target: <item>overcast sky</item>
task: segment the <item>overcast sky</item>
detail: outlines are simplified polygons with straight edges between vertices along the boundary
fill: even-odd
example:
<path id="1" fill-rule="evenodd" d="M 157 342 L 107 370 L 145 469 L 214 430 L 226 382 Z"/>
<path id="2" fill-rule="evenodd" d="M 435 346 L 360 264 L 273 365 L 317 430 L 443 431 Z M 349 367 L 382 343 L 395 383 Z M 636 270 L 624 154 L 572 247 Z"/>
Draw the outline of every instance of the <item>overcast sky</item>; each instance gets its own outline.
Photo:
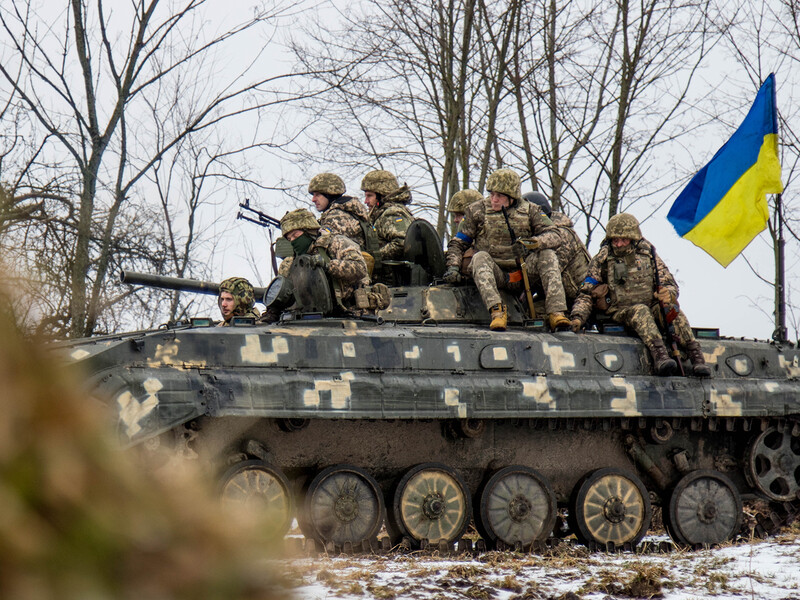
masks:
<path id="1" fill-rule="evenodd" d="M 643 233 L 655 246 L 679 283 L 681 305 L 694 327 L 718 327 L 724 336 L 769 339 L 774 329 L 772 287 L 760 279 L 774 280 L 774 265 L 769 232 L 763 232 L 725 269 L 702 250 L 678 236 L 665 217 L 681 186 L 675 188 L 654 196 L 652 206 L 637 205 L 632 211 L 642 221 Z M 238 198 L 230 197 L 216 207 L 215 226 L 219 244 L 213 258 L 214 271 L 220 279 L 236 273 L 266 285 L 271 277 L 265 232 L 254 225 L 235 219 L 235 208 Z M 694 97 L 708 97 L 710 103 L 727 85 L 731 93 L 754 100 L 757 89 L 748 90 L 742 82 L 747 80 L 740 68 L 730 59 L 719 59 L 716 66 L 695 79 Z M 671 158 L 698 167 L 708 161 L 733 131 L 733 126 L 720 126 L 720 134 L 695 139 L 687 154 L 686 148 L 673 148 Z M 301 186 L 306 184 L 311 173 L 290 162 L 267 161 L 263 166 L 262 178 Z M 285 211 L 302 205 L 299 198 L 267 194 L 253 199 L 254 203 L 279 218 Z M 794 100 L 794 90 L 800 89 L 796 71 L 776 69 L 778 108 Z M 289 63 L 289 58 L 276 43 L 274 54 L 279 69 Z M 346 181 L 348 192 L 362 199 L 358 178 Z M 787 255 L 787 267 L 790 275 L 798 270 L 797 256 Z M 600 240 L 594 239 L 590 248 L 592 254 L 597 251 Z M 321 163 L 313 172 L 323 172 L 331 168 Z M 740 114 L 737 126 L 746 113 L 746 106 Z M 657 205 L 662 205 L 654 214 L 650 214 Z M 428 215 L 429 220 L 435 221 L 435 215 Z M 404 180 L 403 173 L 397 173 L 399 179 Z M 253 256 L 259 264 L 254 269 Z M 793 197 L 788 189 L 787 198 Z"/>

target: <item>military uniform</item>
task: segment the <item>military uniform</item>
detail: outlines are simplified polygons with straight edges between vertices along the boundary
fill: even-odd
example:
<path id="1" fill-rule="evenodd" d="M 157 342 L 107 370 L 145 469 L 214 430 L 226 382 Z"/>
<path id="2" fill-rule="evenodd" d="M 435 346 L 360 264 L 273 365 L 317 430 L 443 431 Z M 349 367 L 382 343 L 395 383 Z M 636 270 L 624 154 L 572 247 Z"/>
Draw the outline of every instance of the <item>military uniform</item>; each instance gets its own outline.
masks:
<path id="1" fill-rule="evenodd" d="M 475 252 L 471 262 L 471 274 L 485 304 L 491 311 L 498 306 L 505 312 L 498 289 L 506 289 L 518 294 L 524 288 L 512 247 L 512 239 L 502 210 L 493 210 L 491 200 L 487 198 L 468 206 L 458 232 L 448 243 L 446 265 L 451 273 L 461 268 L 463 254 L 469 247 L 474 247 Z M 519 178 L 512 170 L 500 169 L 490 176 L 487 186 L 492 191 L 504 194 L 513 200 L 506 210 L 510 224 L 519 239 L 535 239 L 538 249 L 526 257 L 525 264 L 531 286 L 544 291 L 546 310 L 551 316 L 551 324 L 555 324 L 555 315 L 568 324 L 562 314 L 567 308 L 558 260 L 554 250 L 560 242 L 560 237 L 553 224 L 538 207 L 521 198 L 519 191 Z M 505 328 L 504 318 L 502 326 L 491 326 L 495 329 Z"/>
<path id="2" fill-rule="evenodd" d="M 230 320 L 234 317 L 251 317 L 257 319 L 260 317 L 260 313 L 254 306 L 255 301 L 254 288 L 247 279 L 239 277 L 234 277 L 226 279 L 219 284 L 219 293 L 225 292 L 230 293 L 234 299 L 234 308 L 230 316 L 219 323 L 218 326 L 230 326 Z"/>
<path id="3" fill-rule="evenodd" d="M 321 265 L 334 281 L 334 292 L 341 303 L 350 305 L 358 289 L 369 285 L 367 265 L 359 247 L 354 241 L 342 235 L 336 234 L 325 228 L 321 228 L 319 223 L 307 209 L 300 209 L 287 213 L 281 220 L 281 226 L 284 236 L 295 230 L 302 230 L 314 239 L 303 253 L 312 256 L 319 256 Z M 282 262 L 279 268 L 279 275 L 288 277 L 294 257 L 289 257 Z"/>
<path id="4" fill-rule="evenodd" d="M 561 271 L 561 278 L 568 307 L 572 305 L 578 296 L 582 283 L 586 277 L 590 256 L 584 244 L 574 229 L 572 220 L 565 214 L 558 212 L 551 212 L 549 216 L 556 228 L 561 241 L 555 249 Z"/>
<path id="5" fill-rule="evenodd" d="M 633 329 L 650 349 L 658 374 L 670 374 L 678 365 L 668 357 L 657 322 L 663 322 L 660 302 L 655 296 L 657 289 L 655 281 L 657 272 L 662 294 L 669 294 L 669 302 L 665 303 L 668 321 L 672 325 L 679 344 L 687 349 L 695 374 L 705 376 L 710 374 L 685 314 L 680 310 L 677 300 L 679 291 L 678 286 L 669 270 L 660 258 L 654 254 L 653 246 L 641 236 L 637 221 L 630 215 L 623 213 L 612 217 L 607 228 L 607 237 L 596 256 L 590 262 L 585 279 L 571 313 L 572 324 L 581 325 L 586 322 L 598 301 L 608 315 L 615 321 Z M 622 248 L 614 248 L 612 242 L 614 238 L 631 239 L 630 245 Z M 620 224 L 632 230 L 629 234 L 625 229 L 620 230 Z"/>
<path id="6" fill-rule="evenodd" d="M 469 248 L 475 246 L 471 264 L 471 274 L 487 308 L 502 303 L 498 289 L 507 289 L 518 293 L 522 288 L 521 280 L 514 277 L 509 281 L 508 274 L 517 270 L 517 264 L 511 249 L 511 237 L 502 211 L 493 211 L 489 198 L 468 207 L 457 235 L 449 241 L 446 259 L 446 266 L 461 267 L 463 253 Z M 531 284 L 543 288 L 548 313 L 566 311 L 566 301 L 560 279 L 560 269 L 554 249 L 561 240 L 550 220 L 536 207 L 525 201 L 519 201 L 506 209 L 515 234 L 520 238 L 538 237 L 541 245 L 539 250 L 530 254 L 525 260 Z"/>
<path id="7" fill-rule="evenodd" d="M 335 234 L 342 235 L 354 241 L 361 250 L 367 250 L 367 244 L 362 226 L 362 222 L 371 227 L 369 214 L 365 206 L 358 200 L 349 196 L 342 196 L 332 202 L 326 210 L 322 212 L 319 218 L 320 225 Z"/>
<path id="8" fill-rule="evenodd" d="M 363 179 L 361 185 L 361 190 L 375 193 L 378 199 L 377 204 L 369 211 L 369 218 L 377 235 L 380 247 L 380 253 L 382 260 L 402 260 L 404 256 L 404 247 L 406 232 L 414 218 L 406 206 L 411 203 L 412 198 L 411 193 L 407 185 L 399 186 L 396 177 L 388 171 L 378 170 L 367 173 Z"/>
<path id="9" fill-rule="evenodd" d="M 404 256 L 404 247 L 406 232 L 408 228 L 415 219 L 403 204 L 387 202 L 372 209 L 369 214 L 370 220 L 378 237 L 382 260 L 402 260 Z"/>

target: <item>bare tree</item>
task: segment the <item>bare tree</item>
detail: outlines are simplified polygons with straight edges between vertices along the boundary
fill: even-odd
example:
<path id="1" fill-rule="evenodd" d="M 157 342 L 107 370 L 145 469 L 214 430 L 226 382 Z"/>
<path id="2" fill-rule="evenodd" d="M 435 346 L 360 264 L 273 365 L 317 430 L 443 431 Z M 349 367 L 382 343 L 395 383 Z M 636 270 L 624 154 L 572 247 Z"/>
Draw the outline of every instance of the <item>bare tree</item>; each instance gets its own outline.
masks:
<path id="1" fill-rule="evenodd" d="M 302 96 L 281 88 L 283 81 L 303 74 L 255 75 L 272 25 L 284 9 L 280 3 L 259 7 L 251 16 L 218 31 L 200 26 L 206 10 L 213 9 L 211 0 L 188 0 L 181 4 L 164 0 L 135 0 L 128 5 L 110 8 L 101 0 L 71 0 L 68 10 L 61 12 L 19 0 L 0 7 L 0 31 L 3 35 L 0 78 L 9 86 L 19 104 L 34 117 L 28 132 L 40 147 L 39 180 L 46 173 L 68 173 L 58 181 L 62 206 L 45 206 L 48 222 L 58 226 L 39 235 L 50 237 L 51 247 L 37 250 L 62 272 L 42 274 L 67 280 L 64 305 L 49 307 L 52 328 L 78 337 L 96 332 L 101 314 L 127 293 L 109 291 L 109 273 L 122 262 L 162 265 L 167 259 L 161 245 L 175 235 L 146 199 L 153 172 L 198 136 L 248 118 L 257 129 L 259 116 L 268 108 Z M 216 58 L 240 38 L 258 39 L 257 50 L 229 70 Z M 239 144 L 233 136 L 227 136 L 222 147 L 210 154 L 221 156 L 260 146 L 256 143 Z"/>
<path id="2" fill-rule="evenodd" d="M 491 164 L 504 161 L 503 152 L 493 141 L 496 136 L 504 100 L 509 94 L 506 84 L 514 27 L 522 2 L 515 0 L 497 5 L 478 0 L 438 0 L 428 4 L 404 0 L 376 1 L 367 2 L 365 14 L 348 16 L 346 27 L 338 29 L 328 21 L 306 28 L 294 46 L 296 55 L 305 69 L 327 74 L 325 80 L 333 94 L 315 99 L 307 107 L 315 122 L 315 134 L 325 127 L 328 137 L 342 142 L 328 145 L 321 156 L 318 147 L 306 154 L 307 161 L 323 159 L 351 172 L 390 165 L 402 178 L 404 169 L 432 190 L 420 206 L 434 210 L 440 234 L 446 226 L 445 205 L 450 195 L 462 187 L 482 187 Z"/>

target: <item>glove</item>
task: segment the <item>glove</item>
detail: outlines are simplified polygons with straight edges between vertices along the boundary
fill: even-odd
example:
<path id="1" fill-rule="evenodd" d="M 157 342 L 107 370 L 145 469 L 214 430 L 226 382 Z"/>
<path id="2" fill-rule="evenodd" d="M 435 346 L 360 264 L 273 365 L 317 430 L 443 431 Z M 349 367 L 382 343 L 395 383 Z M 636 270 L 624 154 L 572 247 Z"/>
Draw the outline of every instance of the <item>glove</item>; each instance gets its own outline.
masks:
<path id="1" fill-rule="evenodd" d="M 528 252 L 528 250 L 524 244 L 518 240 L 512 245 L 512 251 L 515 259 L 520 260 L 524 260 L 524 259 Z"/>
<path id="2" fill-rule="evenodd" d="M 660 303 L 665 304 L 673 304 L 675 301 L 671 293 L 667 288 L 663 287 L 659 287 L 655 293 L 654 291 L 654 296 Z"/>
<path id="3" fill-rule="evenodd" d="M 443 275 L 443 278 L 446 283 L 453 284 L 459 283 L 461 280 L 461 275 L 457 266 L 449 266 Z"/>
<path id="4" fill-rule="evenodd" d="M 577 318 L 573 318 L 570 322 L 570 326 L 573 332 L 578 333 L 579 333 L 583 325 L 583 324 L 581 320 Z"/>
<path id="5" fill-rule="evenodd" d="M 316 255 L 308 255 L 308 263 L 310 267 L 315 268 L 320 268 L 324 270 L 325 266 L 325 260 L 322 256 L 314 254 Z"/>

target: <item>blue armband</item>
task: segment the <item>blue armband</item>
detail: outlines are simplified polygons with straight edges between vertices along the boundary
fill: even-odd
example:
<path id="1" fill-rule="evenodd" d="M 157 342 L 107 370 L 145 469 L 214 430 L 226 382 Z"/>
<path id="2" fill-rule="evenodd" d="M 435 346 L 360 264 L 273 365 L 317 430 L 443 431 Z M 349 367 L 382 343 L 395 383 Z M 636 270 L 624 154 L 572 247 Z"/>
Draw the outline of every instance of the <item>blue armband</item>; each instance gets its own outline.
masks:
<path id="1" fill-rule="evenodd" d="M 587 276 L 584 281 L 584 283 L 587 283 L 593 285 L 598 285 L 600 282 L 597 280 L 589 276 Z"/>
<path id="2" fill-rule="evenodd" d="M 474 239 L 460 231 L 455 235 L 455 237 L 464 242 L 468 244 L 471 244 Z"/>

